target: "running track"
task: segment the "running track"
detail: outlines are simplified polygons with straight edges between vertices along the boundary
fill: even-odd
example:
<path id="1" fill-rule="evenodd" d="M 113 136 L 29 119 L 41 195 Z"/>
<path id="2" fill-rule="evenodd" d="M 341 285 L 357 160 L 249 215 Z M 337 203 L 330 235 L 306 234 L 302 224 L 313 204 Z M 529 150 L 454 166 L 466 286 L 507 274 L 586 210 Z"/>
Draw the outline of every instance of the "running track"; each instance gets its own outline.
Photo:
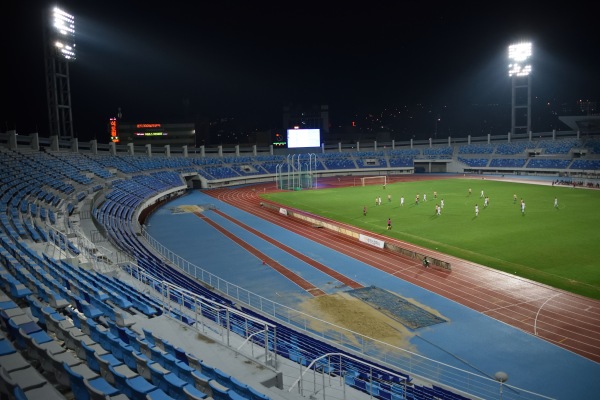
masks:
<path id="1" fill-rule="evenodd" d="M 275 190 L 272 183 L 237 188 L 213 189 L 204 192 L 222 201 L 352 257 L 390 274 L 443 296 L 454 301 L 596 362 L 600 362 L 600 301 L 587 298 L 556 289 L 506 273 L 490 269 L 484 266 L 428 250 L 369 232 L 364 233 L 389 242 L 394 242 L 451 263 L 452 271 L 433 268 L 423 269 L 418 261 L 387 250 L 382 250 L 326 229 L 316 229 L 312 225 L 284 216 L 261 207 L 258 193 Z M 359 284 L 321 264 L 304 256 L 296 250 L 285 248 L 308 263 L 351 287 Z M 284 267 L 266 259 L 269 265 L 314 295 L 321 295 L 322 291 L 307 283 Z M 352 177 L 339 181 L 335 178 L 321 178 L 318 183 L 343 186 L 352 184 Z"/>

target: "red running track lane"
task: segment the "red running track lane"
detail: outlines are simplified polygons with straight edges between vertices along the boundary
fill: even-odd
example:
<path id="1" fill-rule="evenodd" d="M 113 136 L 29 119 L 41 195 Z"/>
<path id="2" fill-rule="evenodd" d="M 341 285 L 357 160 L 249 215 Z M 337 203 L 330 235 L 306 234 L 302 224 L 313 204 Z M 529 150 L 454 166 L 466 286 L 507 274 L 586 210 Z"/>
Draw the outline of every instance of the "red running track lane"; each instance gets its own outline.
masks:
<path id="1" fill-rule="evenodd" d="M 266 241 L 291 254 L 297 258 L 337 280 L 347 286 L 354 289 L 362 288 L 364 286 L 357 282 L 317 261 L 290 247 L 281 243 L 266 235 L 218 210 L 212 210 L 216 213 L 243 228 L 249 231 L 255 235 Z"/>
<path id="2" fill-rule="evenodd" d="M 569 293 L 513 275 L 491 269 L 484 266 L 433 251 L 371 232 L 363 231 L 366 235 L 403 246 L 451 263 L 452 271 L 433 268 L 425 269 L 415 260 L 390 251 L 367 245 L 347 236 L 324 229 L 317 229 L 307 223 L 270 211 L 260 206 L 259 192 L 277 190 L 272 182 L 249 187 L 206 190 L 206 193 L 236 207 L 345 254 L 390 274 L 448 298 L 489 316 L 596 362 L 600 362 L 600 301 Z M 320 178 L 319 185 L 346 186 L 353 184 L 352 176 L 339 181 L 335 178 Z M 363 287 L 373 282 L 362 282 Z M 415 177 L 402 177 L 404 181 Z"/>
<path id="3" fill-rule="evenodd" d="M 318 296 L 325 295 L 325 292 L 283 266 L 279 263 L 237 237 L 199 212 L 194 212 L 195 215 L 210 225 L 254 255 L 265 262 L 267 265 L 295 283 L 303 289 L 314 296 Z"/>

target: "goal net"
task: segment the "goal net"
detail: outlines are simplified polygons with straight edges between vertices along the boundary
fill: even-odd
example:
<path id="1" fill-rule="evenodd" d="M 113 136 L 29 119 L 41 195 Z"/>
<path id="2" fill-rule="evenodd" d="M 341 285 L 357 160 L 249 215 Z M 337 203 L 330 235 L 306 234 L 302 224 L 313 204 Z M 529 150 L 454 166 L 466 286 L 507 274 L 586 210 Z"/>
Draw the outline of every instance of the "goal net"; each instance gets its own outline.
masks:
<path id="1" fill-rule="evenodd" d="M 363 186 L 376 184 L 383 185 L 383 186 L 387 185 L 387 178 L 384 174 L 384 176 L 378 176 L 364 177 L 360 178 L 361 180 L 361 185 Z"/>

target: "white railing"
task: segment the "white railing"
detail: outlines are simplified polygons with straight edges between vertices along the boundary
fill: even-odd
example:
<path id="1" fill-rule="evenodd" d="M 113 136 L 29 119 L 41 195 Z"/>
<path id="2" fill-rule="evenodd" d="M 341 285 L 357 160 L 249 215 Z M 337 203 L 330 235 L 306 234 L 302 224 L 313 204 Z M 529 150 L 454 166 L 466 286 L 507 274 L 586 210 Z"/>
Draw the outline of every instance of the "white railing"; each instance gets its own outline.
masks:
<path id="1" fill-rule="evenodd" d="M 264 315 L 271 317 L 293 328 L 323 340 L 347 351 L 364 356 L 414 377 L 419 377 L 434 384 L 438 384 L 458 390 L 480 398 L 500 398 L 504 400 L 517 399 L 549 399 L 551 398 L 497 381 L 491 376 L 469 372 L 428 358 L 412 352 L 360 334 L 270 300 L 223 279 L 175 254 L 151 236 L 142 228 L 142 235 L 151 247 L 171 264 L 190 275 L 243 304 L 259 311 Z"/>
<path id="2" fill-rule="evenodd" d="M 250 346 L 252 359 L 267 367 L 277 364 L 277 334 L 276 325 L 255 317 L 229 306 L 220 303 L 163 280 L 159 280 L 134 263 L 122 263 L 121 269 L 140 282 L 152 288 L 162 304 L 162 313 L 181 320 L 185 316 L 187 325 L 204 334 L 210 334 L 209 330 L 219 336 L 224 344 L 242 354 L 243 347 Z M 260 336 L 265 340 L 261 343 L 251 340 L 246 340 L 240 345 L 234 346 L 232 342 L 235 332 L 241 333 L 240 337 L 251 338 Z M 254 354 L 254 347 L 258 343 L 263 352 L 261 356 Z M 212 321 L 210 325 L 206 321 Z"/>

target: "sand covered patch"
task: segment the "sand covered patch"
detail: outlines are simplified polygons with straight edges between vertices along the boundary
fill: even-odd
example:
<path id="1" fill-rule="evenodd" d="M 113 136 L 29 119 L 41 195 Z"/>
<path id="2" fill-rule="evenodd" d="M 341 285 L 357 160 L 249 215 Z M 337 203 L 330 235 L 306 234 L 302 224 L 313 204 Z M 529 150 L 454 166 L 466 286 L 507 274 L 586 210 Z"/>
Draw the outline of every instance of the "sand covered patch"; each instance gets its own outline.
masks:
<path id="1" fill-rule="evenodd" d="M 301 311 L 320 319 L 368 337 L 402 348 L 411 349 L 409 341 L 415 334 L 399 322 L 379 311 L 362 301 L 345 293 L 339 293 L 313 298 L 302 303 L 300 307 Z M 321 322 L 314 320 L 311 324 L 311 328 L 322 330 L 327 330 L 326 325 Z M 351 342 L 356 340 L 351 333 L 345 335 Z"/>
<path id="2" fill-rule="evenodd" d="M 173 214 L 178 213 L 187 213 L 202 212 L 206 209 L 202 207 L 197 205 L 181 205 L 175 207 L 171 209 Z"/>

